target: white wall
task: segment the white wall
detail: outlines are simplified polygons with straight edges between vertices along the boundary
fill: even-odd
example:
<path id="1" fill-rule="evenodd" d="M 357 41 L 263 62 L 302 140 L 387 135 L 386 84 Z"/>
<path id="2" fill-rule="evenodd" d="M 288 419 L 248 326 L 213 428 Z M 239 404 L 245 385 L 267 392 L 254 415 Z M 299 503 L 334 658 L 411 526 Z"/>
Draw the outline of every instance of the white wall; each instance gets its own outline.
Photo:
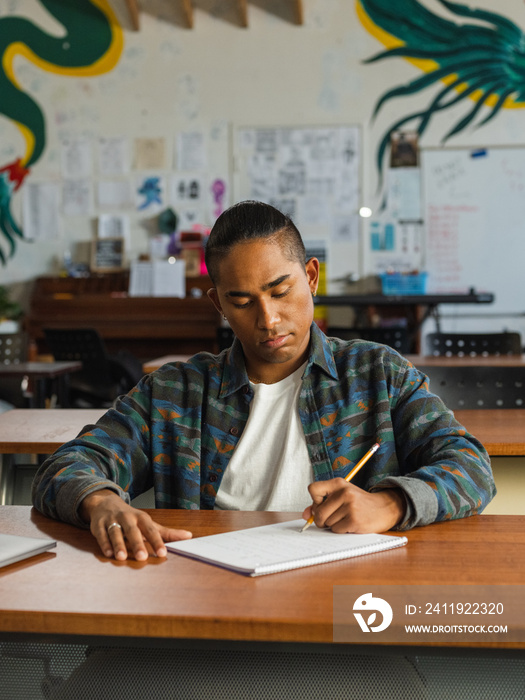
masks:
<path id="1" fill-rule="evenodd" d="M 364 66 L 362 61 L 383 48 L 359 23 L 353 2 L 346 0 L 304 0 L 305 25 L 298 26 L 278 16 L 283 0 L 249 3 L 249 29 L 236 24 L 236 3 L 195 0 L 195 29 L 185 28 L 177 11 L 170 15 L 169 3 L 141 0 L 141 31 L 126 29 L 123 55 L 114 71 L 98 77 L 74 78 L 47 73 L 18 57 L 14 65 L 19 81 L 45 111 L 48 145 L 26 182 L 61 181 L 60 148 L 61 139 L 86 135 L 92 140 L 94 155 L 97 138 L 124 135 L 132 146 L 136 137 L 164 137 L 169 158 L 166 174 L 173 169 L 172 157 L 178 132 L 203 130 L 212 148 L 222 146 L 233 129 L 244 126 L 359 125 L 362 131 L 362 202 L 376 207 L 375 147 L 383 132 L 397 119 L 431 101 L 431 93 L 389 101 L 372 126 L 371 116 L 376 99 L 387 89 L 421 74 L 419 70 L 401 58 Z M 65 249 L 70 249 L 78 262 L 87 258 L 88 243 L 94 236 L 96 216 L 100 213 L 95 202 L 90 216 L 62 217 L 62 239 L 44 242 L 20 243 L 17 253 L 0 272 L 0 283 L 23 282 L 41 274 L 56 272 Z M 451 140 L 453 146 L 524 144 L 525 116 L 524 110 L 504 110 L 482 129 L 469 131 Z M 12 0 L 0 7 L 0 17 L 12 14 L 26 15 L 51 31 L 59 30 L 36 0 Z M 422 142 L 422 147 L 438 147 L 442 136 L 469 108 L 461 103 L 457 107 L 436 116 Z M 0 166 L 24 151 L 22 136 L 12 123 L 0 117 Z M 146 251 L 154 222 L 131 209 L 132 229 L 130 258 Z M 337 254 L 337 260 L 329 260 L 329 276 L 362 270 L 362 262 Z M 503 12 L 525 28 L 525 10 L 522 0 L 506 0 Z M 124 2 L 114 2 L 119 17 L 128 25 Z M 14 200 L 14 215 L 21 217 L 21 193 Z M 429 6 L 444 14 L 445 10 L 434 0 L 423 0 Z M 491 0 L 476 0 L 476 6 L 495 9 Z M 98 176 L 95 168 L 91 181 L 96 184 Z M 525 239 L 518 254 L 525 254 Z M 231 171 L 231 159 L 224 166 Z"/>

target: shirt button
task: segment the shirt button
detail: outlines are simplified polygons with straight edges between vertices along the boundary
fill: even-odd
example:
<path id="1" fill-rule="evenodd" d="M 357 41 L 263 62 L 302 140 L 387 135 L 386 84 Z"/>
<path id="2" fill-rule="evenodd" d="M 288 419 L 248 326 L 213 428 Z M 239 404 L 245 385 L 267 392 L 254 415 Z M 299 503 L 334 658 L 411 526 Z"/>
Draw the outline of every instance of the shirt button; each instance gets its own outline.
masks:
<path id="1" fill-rule="evenodd" d="M 239 432 L 238 428 L 234 427 L 233 427 L 229 429 L 229 433 L 234 436 L 237 436 Z"/>
<path id="2" fill-rule="evenodd" d="M 213 474 L 212 473 L 209 477 L 209 481 L 212 482 L 216 482 L 218 478 L 217 475 Z"/>
<path id="3" fill-rule="evenodd" d="M 248 386 L 244 386 L 242 389 L 242 393 L 246 395 L 249 391 L 249 387 Z"/>

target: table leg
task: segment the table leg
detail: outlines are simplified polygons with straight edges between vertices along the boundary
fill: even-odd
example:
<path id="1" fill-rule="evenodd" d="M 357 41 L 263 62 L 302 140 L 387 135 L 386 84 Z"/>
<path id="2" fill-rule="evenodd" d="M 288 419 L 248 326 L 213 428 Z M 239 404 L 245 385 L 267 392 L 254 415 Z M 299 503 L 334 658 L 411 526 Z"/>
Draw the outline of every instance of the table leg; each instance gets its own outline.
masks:
<path id="1" fill-rule="evenodd" d="M 12 504 L 13 496 L 13 489 L 14 471 L 13 456 L 10 454 L 0 454 L 0 505 L 8 505 Z"/>

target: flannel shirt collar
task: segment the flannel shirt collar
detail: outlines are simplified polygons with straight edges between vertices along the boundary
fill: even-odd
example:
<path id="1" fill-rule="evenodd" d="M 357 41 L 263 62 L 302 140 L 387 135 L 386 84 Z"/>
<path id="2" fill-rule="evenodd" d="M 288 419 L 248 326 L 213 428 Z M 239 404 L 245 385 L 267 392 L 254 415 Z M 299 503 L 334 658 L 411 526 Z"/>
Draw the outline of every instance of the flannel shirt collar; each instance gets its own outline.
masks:
<path id="1" fill-rule="evenodd" d="M 245 364 L 241 342 L 235 337 L 231 348 L 226 351 L 219 394 L 219 398 L 225 398 L 246 386 L 250 386 Z M 308 362 L 305 371 L 305 376 L 311 372 L 314 365 L 320 369 L 335 380 L 339 379 L 333 353 L 327 338 L 314 322 L 310 329 L 310 345 Z"/>

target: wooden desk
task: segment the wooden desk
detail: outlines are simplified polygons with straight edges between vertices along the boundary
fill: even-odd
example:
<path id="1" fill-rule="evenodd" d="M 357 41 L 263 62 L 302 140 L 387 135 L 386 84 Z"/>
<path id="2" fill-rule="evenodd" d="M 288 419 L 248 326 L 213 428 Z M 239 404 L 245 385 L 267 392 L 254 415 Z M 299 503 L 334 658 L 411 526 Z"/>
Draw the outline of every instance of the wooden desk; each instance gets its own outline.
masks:
<path id="1" fill-rule="evenodd" d="M 50 454 L 66 442 L 74 438 L 85 425 L 95 423 L 106 409 L 15 409 L 0 415 L 0 505 L 9 502 L 10 484 L 9 479 L 12 473 L 12 454 Z M 455 412 L 457 419 L 484 444 L 491 457 L 500 456 L 525 457 L 525 409 L 497 409 L 495 410 L 463 410 Z"/>
<path id="2" fill-rule="evenodd" d="M 408 546 L 387 552 L 256 578 L 251 578 L 173 554 L 162 560 L 116 562 L 102 558 L 90 532 L 47 519 L 28 507 L 0 507 L 0 531 L 25 535 L 48 536 L 57 540 L 57 549 L 0 570 L 0 638 L 4 659 L 11 650 L 16 670 L 23 662 L 24 676 L 31 673 L 31 657 L 60 661 L 61 676 L 67 668 L 68 656 L 81 660 L 72 682 L 84 690 L 102 690 L 82 697 L 158 697 L 154 689 L 175 688 L 180 697 L 198 699 L 217 697 L 211 688 L 227 689 L 222 697 L 284 697 L 294 700 L 317 697 L 347 697 L 348 683 L 364 691 L 350 697 L 394 697 L 387 693 L 395 686 L 395 698 L 498 697 L 500 688 L 515 688 L 505 697 L 519 697 L 523 683 L 524 644 L 502 642 L 481 648 L 473 642 L 437 646 L 385 644 L 378 635 L 370 635 L 369 644 L 333 642 L 333 587 L 339 585 L 377 594 L 378 585 L 397 586 L 403 596 L 416 586 L 453 588 L 457 586 L 521 584 L 525 577 L 525 517 L 480 516 L 420 528 L 407 533 Z M 198 536 L 291 519 L 295 514 L 279 513 L 155 510 L 157 521 L 175 527 L 188 527 Z M 195 672 L 211 676 L 206 694 L 195 688 Z M 412 685 L 414 669 L 407 657 L 417 666 L 417 693 L 398 691 Z M 42 683 L 42 660 L 33 665 L 33 683 Z M 317 694 L 304 692 L 304 677 L 317 686 Z M 18 689 L 23 680 L 12 672 L 10 686 Z M 147 678 L 147 688 L 136 692 L 141 673 Z M 185 658 L 193 674 L 181 674 Z M 383 691 L 370 693 L 370 682 Z M 265 691 L 278 674 L 271 693 Z M 95 655 L 85 658 L 87 645 Z M 331 691 L 323 694 L 327 677 Z M 124 684 L 129 693 L 118 694 Z M 445 686 L 455 692 L 442 694 Z"/>
<path id="3" fill-rule="evenodd" d="M 143 371 L 147 374 L 152 372 L 156 370 L 166 363 L 175 362 L 179 361 L 182 362 L 186 362 L 192 355 L 174 355 L 165 355 L 148 361 L 144 363 L 142 367 Z"/>
<path id="4" fill-rule="evenodd" d="M 106 409 L 14 409 L 0 414 L 0 506 L 10 502 L 11 498 L 13 468 L 12 459 L 13 454 L 51 454 L 63 444 L 75 437 L 85 425 L 95 423 Z"/>
<path id="5" fill-rule="evenodd" d="M 454 413 L 458 421 L 470 432 L 482 442 L 491 457 L 496 456 L 525 456 L 525 409 L 475 409 L 471 410 L 456 410 Z"/>
<path id="6" fill-rule="evenodd" d="M 46 397 L 49 396 L 48 386 L 50 382 L 56 381 L 56 389 L 61 405 L 67 405 L 67 386 L 69 375 L 74 372 L 79 371 L 82 367 L 82 363 L 78 361 L 62 361 L 58 362 L 26 362 L 8 365 L 0 365 L 0 377 L 27 377 L 29 381 L 34 382 L 35 391 L 30 401 L 31 408 L 44 408 Z"/>
<path id="7" fill-rule="evenodd" d="M 476 366 L 499 367 L 525 367 L 525 355 L 484 356 L 469 357 L 447 356 L 433 356 L 412 354 L 408 354 L 404 356 L 416 367 L 432 366 L 443 367 L 467 367 Z"/>
<path id="8" fill-rule="evenodd" d="M 408 546 L 387 552 L 253 579 L 211 565 L 170 554 L 167 559 L 152 559 L 146 562 L 104 560 L 89 532 L 47 519 L 25 505 L 0 507 L 0 531 L 19 535 L 48 536 L 58 540 L 57 549 L 31 560 L 10 565 L 0 571 L 0 633 L 31 633 L 59 639 L 75 635 L 81 637 L 112 638 L 231 640 L 266 642 L 332 643 L 332 591 L 334 585 L 415 585 L 522 584 L 525 579 L 525 516 L 480 516 L 418 528 L 407 533 Z M 155 510 L 154 517 L 164 525 L 189 528 L 198 536 L 292 519 L 297 514 L 249 512 Z M 525 643 L 513 643 L 510 647 L 523 650 Z M 508 647 L 504 642 L 493 646 Z"/>
<path id="9" fill-rule="evenodd" d="M 108 409 L 15 409 L 0 414 L 0 454 L 50 454 L 67 441 L 72 440 L 86 424 L 95 423 Z"/>

